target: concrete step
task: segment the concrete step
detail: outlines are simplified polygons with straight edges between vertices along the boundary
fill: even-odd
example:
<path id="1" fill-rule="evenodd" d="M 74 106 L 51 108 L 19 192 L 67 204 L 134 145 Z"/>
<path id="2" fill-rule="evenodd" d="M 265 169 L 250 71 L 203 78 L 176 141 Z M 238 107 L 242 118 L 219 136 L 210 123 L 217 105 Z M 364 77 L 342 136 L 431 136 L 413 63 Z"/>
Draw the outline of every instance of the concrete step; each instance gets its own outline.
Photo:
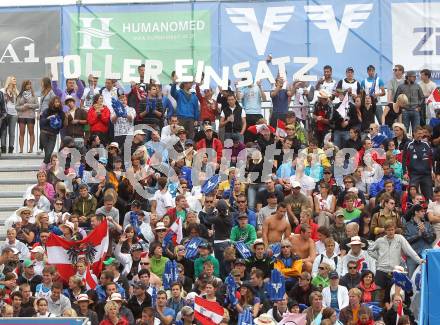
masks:
<path id="1" fill-rule="evenodd" d="M 8 182 L 0 182 L 0 193 L 3 192 L 22 193 L 22 195 L 24 194 L 29 186 L 35 185 L 35 183 L 32 183 L 27 180 L 11 180 Z"/>
<path id="2" fill-rule="evenodd" d="M 24 201 L 23 196 L 24 193 L 22 193 L 18 196 L 12 197 L 0 197 L 0 207 L 2 206 L 15 207 L 15 209 L 23 205 Z"/>
<path id="3" fill-rule="evenodd" d="M 11 154 L 2 154 L 0 158 L 0 160 L 17 160 L 17 159 L 21 160 L 26 159 L 26 160 L 33 159 L 37 159 L 42 160 L 44 156 L 42 152 L 40 153 L 34 153 L 30 154 L 26 153 L 21 154 L 17 153 Z"/>
<path id="4" fill-rule="evenodd" d="M 21 198 L 22 201 L 23 199 L 23 197 L 24 191 L 4 191 L 2 187 L 0 187 L 0 198 Z"/>
<path id="5" fill-rule="evenodd" d="M 8 181 L 19 180 L 23 180 L 30 181 L 30 184 L 35 183 L 36 183 L 36 171 L 38 170 L 26 171 L 19 171 L 21 172 L 13 171 L 1 171 L 0 169 L 0 182 L 12 184 Z"/>

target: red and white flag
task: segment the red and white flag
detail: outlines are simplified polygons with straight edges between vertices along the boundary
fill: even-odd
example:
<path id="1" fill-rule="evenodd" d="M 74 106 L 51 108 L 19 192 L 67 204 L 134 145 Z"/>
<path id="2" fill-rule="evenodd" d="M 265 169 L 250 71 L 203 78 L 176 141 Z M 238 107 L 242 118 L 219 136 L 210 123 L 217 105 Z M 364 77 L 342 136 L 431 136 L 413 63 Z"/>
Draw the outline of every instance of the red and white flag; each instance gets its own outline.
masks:
<path id="1" fill-rule="evenodd" d="M 286 126 L 284 121 L 278 119 L 277 122 L 276 135 L 279 137 L 283 137 L 283 138 L 287 136 L 286 130 Z"/>
<path id="2" fill-rule="evenodd" d="M 224 314 L 224 310 L 222 306 L 216 302 L 209 301 L 197 296 L 195 299 L 194 312 L 195 310 L 195 318 L 203 325 L 214 325 L 219 324 L 222 322 Z"/>
<path id="3" fill-rule="evenodd" d="M 175 245 L 180 244 L 183 238 L 183 236 L 182 221 L 180 217 L 176 219 L 176 220 L 170 227 L 163 241 L 164 244 L 169 242 L 172 240 Z"/>
<path id="4" fill-rule="evenodd" d="M 255 134 L 257 134 L 262 133 L 262 132 L 267 130 L 271 133 L 275 133 L 275 129 L 271 126 L 266 124 L 259 124 L 251 126 L 247 129 L 250 133 Z"/>
<path id="5" fill-rule="evenodd" d="M 98 284 L 96 280 L 92 273 L 89 266 L 88 265 L 86 271 L 85 275 L 84 280 L 87 290 L 94 289 L 95 289 Z"/>
<path id="6" fill-rule="evenodd" d="M 426 100 L 426 104 L 428 104 L 432 102 L 440 102 L 440 92 L 439 88 L 435 88 L 430 95 Z"/>
<path id="7" fill-rule="evenodd" d="M 75 274 L 74 263 L 76 262 L 79 255 L 85 255 L 88 264 L 95 275 L 99 276 L 102 269 L 102 262 L 104 261 L 107 251 L 109 243 L 108 226 L 107 221 L 105 218 L 101 223 L 101 224 L 91 231 L 89 235 L 80 241 L 70 241 L 63 238 L 52 233 L 50 234 L 46 245 L 48 260 L 48 264 L 55 265 L 60 276 L 64 281 L 68 282 L 69 277 Z"/>

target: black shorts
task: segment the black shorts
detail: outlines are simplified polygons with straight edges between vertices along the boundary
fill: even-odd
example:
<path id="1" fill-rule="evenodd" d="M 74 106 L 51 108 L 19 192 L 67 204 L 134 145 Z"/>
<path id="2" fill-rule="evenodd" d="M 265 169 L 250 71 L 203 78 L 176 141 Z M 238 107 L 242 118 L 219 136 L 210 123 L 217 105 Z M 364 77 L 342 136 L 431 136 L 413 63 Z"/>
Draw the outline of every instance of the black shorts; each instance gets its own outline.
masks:
<path id="1" fill-rule="evenodd" d="M 30 124 L 34 125 L 35 123 L 35 118 L 18 118 L 18 123 L 21 124 L 30 125 Z"/>

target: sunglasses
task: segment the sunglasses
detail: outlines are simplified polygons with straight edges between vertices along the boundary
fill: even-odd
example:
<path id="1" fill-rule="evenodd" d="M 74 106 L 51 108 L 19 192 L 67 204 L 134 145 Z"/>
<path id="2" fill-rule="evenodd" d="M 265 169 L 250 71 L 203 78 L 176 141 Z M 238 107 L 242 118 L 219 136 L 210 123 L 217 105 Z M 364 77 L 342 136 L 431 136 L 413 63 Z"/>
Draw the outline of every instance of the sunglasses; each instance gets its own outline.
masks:
<path id="1" fill-rule="evenodd" d="M 285 245 L 287 246 L 282 246 L 282 248 L 290 248 L 292 246 L 289 246 Z"/>
<path id="2" fill-rule="evenodd" d="M 318 267 L 319 270 L 325 270 L 325 267 L 320 267 L 322 266 Z"/>
<path id="3" fill-rule="evenodd" d="M 325 171 L 324 174 L 331 174 L 331 172 L 329 171 Z"/>
<path id="4" fill-rule="evenodd" d="M 148 262 L 141 262 L 140 265 L 150 265 L 150 263 Z"/>
<path id="5" fill-rule="evenodd" d="M 402 69 L 394 68 L 393 71 L 402 71 Z"/>
<path id="6" fill-rule="evenodd" d="M 59 203 L 61 202 L 56 202 L 55 205 L 63 205 L 62 201 L 61 203 Z"/>
<path id="7" fill-rule="evenodd" d="M 165 229 L 158 229 L 160 230 L 156 230 L 156 232 L 164 232 L 167 230 Z"/>
<path id="8" fill-rule="evenodd" d="M 246 203 L 246 201 L 236 201 L 239 203 Z"/>
<path id="9" fill-rule="evenodd" d="M 356 267 L 348 267 L 348 269 L 352 270 L 356 270 L 358 268 Z"/>

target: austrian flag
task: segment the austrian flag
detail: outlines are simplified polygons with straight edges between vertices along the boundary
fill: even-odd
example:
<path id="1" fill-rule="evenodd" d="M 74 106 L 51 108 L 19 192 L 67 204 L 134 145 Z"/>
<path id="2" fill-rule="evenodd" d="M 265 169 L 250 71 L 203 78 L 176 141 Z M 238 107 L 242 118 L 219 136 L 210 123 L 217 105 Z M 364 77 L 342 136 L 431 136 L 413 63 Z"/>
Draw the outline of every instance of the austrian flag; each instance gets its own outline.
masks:
<path id="1" fill-rule="evenodd" d="M 107 221 L 105 218 L 95 229 L 91 231 L 89 235 L 80 241 L 70 241 L 63 238 L 52 233 L 50 234 L 46 245 L 48 260 L 48 264 L 56 266 L 61 278 L 66 282 L 68 282 L 69 277 L 75 274 L 74 264 L 78 261 L 78 256 L 84 256 L 88 264 L 95 275 L 99 276 L 102 268 L 102 262 L 104 261 L 108 248 L 109 243 L 108 226 Z M 94 287 L 92 283 L 88 283 L 90 287 Z"/>
<path id="2" fill-rule="evenodd" d="M 182 219 L 178 217 L 175 222 L 171 225 L 163 241 L 163 246 L 165 247 L 167 246 L 169 242 L 173 241 L 174 245 L 180 244 L 183 238 Z"/>
<path id="3" fill-rule="evenodd" d="M 195 306 L 194 304 L 195 318 L 203 325 L 212 325 L 219 324 L 223 321 L 224 311 L 222 306 L 216 302 L 209 301 L 200 297 L 195 297 Z"/>

